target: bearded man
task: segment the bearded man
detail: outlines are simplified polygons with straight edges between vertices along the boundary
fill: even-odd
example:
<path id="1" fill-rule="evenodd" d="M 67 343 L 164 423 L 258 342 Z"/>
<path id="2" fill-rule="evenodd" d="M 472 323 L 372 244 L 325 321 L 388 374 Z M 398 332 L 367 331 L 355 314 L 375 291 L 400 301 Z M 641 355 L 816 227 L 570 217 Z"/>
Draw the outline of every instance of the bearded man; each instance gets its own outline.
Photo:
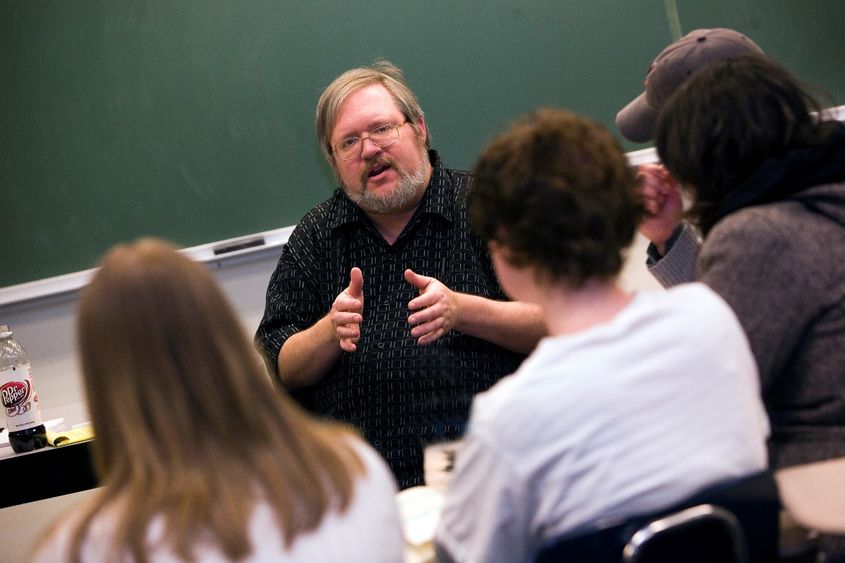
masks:
<path id="1" fill-rule="evenodd" d="M 268 286 L 265 312 L 255 339 L 277 384 L 289 390 L 314 413 L 355 426 L 389 463 L 400 489 L 423 484 L 423 449 L 431 443 L 459 438 L 465 429 L 472 397 L 514 370 L 546 332 L 536 305 L 510 301 L 499 286 L 486 245 L 470 232 L 465 201 L 472 177 L 467 173 L 448 169 L 432 149 L 424 113 L 399 68 L 384 60 L 370 66 L 352 69 L 337 77 L 322 94 L 316 107 L 316 133 L 322 151 L 340 185 L 331 197 L 308 212 L 293 231 Z"/>

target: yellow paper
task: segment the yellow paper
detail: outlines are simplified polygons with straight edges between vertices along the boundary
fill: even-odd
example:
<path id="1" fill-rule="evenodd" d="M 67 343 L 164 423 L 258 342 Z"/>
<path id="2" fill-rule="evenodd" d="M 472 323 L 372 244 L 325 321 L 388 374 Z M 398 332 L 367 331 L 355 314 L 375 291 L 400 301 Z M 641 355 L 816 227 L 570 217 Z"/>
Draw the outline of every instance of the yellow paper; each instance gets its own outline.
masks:
<path id="1" fill-rule="evenodd" d="M 59 447 L 84 441 L 94 439 L 93 428 L 89 425 L 61 431 L 47 431 L 48 442 L 51 446 L 55 446 Z"/>

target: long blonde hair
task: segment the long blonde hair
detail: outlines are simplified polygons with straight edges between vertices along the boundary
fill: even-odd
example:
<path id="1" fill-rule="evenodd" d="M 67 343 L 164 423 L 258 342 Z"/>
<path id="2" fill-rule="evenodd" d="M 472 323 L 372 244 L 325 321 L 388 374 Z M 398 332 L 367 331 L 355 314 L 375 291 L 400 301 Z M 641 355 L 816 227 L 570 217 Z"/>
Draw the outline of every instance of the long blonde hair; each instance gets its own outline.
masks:
<path id="1" fill-rule="evenodd" d="M 146 561 L 145 538 L 152 518 L 164 517 L 165 541 L 179 557 L 189 560 L 195 538 L 211 538 L 229 559 L 236 560 L 251 553 L 248 529 L 251 511 L 260 496 L 273 506 L 286 547 L 300 534 L 316 528 L 329 509 L 345 510 L 352 497 L 355 480 L 365 469 L 342 428 L 313 420 L 272 385 L 238 318 L 207 268 L 179 253 L 174 246 L 154 238 L 112 248 L 79 299 L 78 336 L 86 393 L 95 433 L 94 460 L 103 488 L 72 533 L 71 558 L 80 560 L 81 548 L 94 517 L 104 508 L 121 506 L 111 547 L 114 560 L 127 553 L 138 561 Z"/>

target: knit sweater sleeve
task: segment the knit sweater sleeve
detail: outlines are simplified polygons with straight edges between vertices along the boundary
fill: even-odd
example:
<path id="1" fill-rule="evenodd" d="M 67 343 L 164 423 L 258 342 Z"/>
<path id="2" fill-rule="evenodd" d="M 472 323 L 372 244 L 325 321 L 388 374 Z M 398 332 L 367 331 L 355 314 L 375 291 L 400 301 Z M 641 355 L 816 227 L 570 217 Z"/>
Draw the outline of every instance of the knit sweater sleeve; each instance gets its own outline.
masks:
<path id="1" fill-rule="evenodd" d="M 676 285 L 696 281 L 695 270 L 697 258 L 700 246 L 700 242 L 692 226 L 684 222 L 670 240 L 664 257 L 658 254 L 654 244 L 649 244 L 647 266 L 649 271 L 662 286 L 667 288 Z"/>
<path id="2" fill-rule="evenodd" d="M 699 279 L 711 287 L 730 304 L 746 332 L 760 372 L 762 390 L 765 395 L 799 344 L 803 334 L 816 312 L 812 297 L 816 292 L 813 264 L 814 258 L 806 255 L 807 241 L 802 240 L 801 230 L 787 228 L 793 221 L 788 220 L 788 212 L 773 206 L 764 206 L 740 211 L 722 220 L 711 232 L 703 243 L 698 264 Z"/>

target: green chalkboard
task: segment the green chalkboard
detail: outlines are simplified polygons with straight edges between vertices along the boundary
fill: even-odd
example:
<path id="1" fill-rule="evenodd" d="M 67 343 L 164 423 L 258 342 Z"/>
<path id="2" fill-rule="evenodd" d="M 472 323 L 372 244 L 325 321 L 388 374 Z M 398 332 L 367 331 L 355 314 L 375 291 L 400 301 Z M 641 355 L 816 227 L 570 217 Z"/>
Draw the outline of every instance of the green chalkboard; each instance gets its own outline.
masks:
<path id="1" fill-rule="evenodd" d="M 612 128 L 616 111 L 639 92 L 650 60 L 672 39 L 673 24 L 684 32 L 702 26 L 728 26 L 743 30 L 806 79 L 821 84 L 841 101 L 845 96 L 844 42 L 841 30 L 845 7 L 841 0 L 691 0 L 687 1 L 639 0 L 363 0 L 356 2 L 329 0 L 0 0 L 0 225 L 5 236 L 0 244 L 0 287 L 91 268 L 109 245 L 144 235 L 162 236 L 187 247 L 293 225 L 304 212 L 330 194 L 334 183 L 313 139 L 313 110 L 320 91 L 341 71 L 385 56 L 403 68 L 426 112 L 434 144 L 451 167 L 467 168 L 488 138 L 517 116 L 539 105 L 559 105 L 590 116 Z"/>

